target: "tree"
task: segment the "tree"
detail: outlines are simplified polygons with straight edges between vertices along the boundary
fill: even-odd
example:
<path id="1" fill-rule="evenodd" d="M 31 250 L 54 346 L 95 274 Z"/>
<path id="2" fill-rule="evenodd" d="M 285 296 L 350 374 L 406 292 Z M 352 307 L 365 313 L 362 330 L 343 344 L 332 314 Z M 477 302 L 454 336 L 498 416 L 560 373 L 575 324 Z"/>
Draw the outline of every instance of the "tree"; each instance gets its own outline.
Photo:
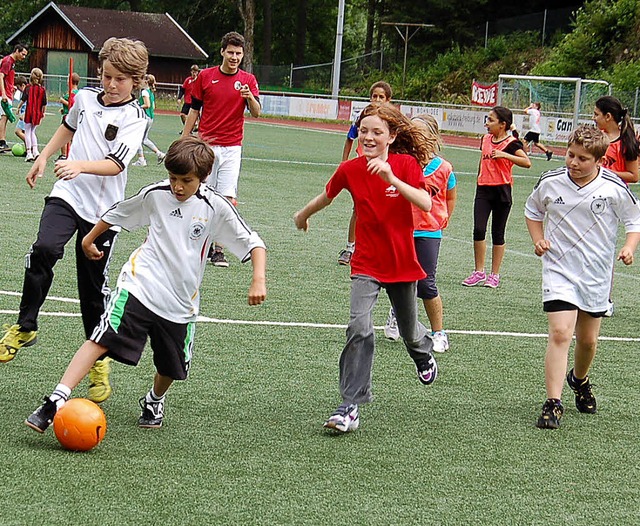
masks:
<path id="1" fill-rule="evenodd" d="M 238 9 L 243 20 L 244 24 L 245 51 L 244 56 L 244 69 L 252 74 L 253 70 L 254 44 L 255 20 L 255 0 L 237 0 Z"/>

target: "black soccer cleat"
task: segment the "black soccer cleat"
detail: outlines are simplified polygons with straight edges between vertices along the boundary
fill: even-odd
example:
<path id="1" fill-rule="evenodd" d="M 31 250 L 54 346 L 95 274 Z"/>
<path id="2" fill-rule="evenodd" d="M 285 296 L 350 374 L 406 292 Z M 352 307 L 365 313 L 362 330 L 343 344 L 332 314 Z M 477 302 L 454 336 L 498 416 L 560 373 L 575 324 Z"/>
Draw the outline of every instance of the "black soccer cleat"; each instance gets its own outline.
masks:
<path id="1" fill-rule="evenodd" d="M 592 386 L 590 383 L 588 376 L 581 380 L 574 379 L 573 368 L 567 375 L 567 382 L 569 386 L 575 394 L 575 403 L 579 412 L 584 413 L 592 414 L 596 413 L 597 408 L 596 405 L 596 399 L 592 392 Z"/>
<path id="2" fill-rule="evenodd" d="M 146 396 L 139 399 L 140 406 L 142 409 L 142 413 L 138 421 L 138 426 L 142 428 L 157 428 L 161 427 L 163 422 L 164 402 L 160 401 L 161 402 L 152 403 L 147 401 Z"/>
<path id="3" fill-rule="evenodd" d="M 40 433 L 44 433 L 51 424 L 58 408 L 56 403 L 52 401 L 49 397 L 45 397 L 43 404 L 38 407 L 25 421 L 25 424 L 29 427 Z"/>
<path id="4" fill-rule="evenodd" d="M 563 414 L 564 410 L 562 403 L 558 400 L 547 399 L 543 405 L 542 412 L 536 423 L 536 427 L 543 429 L 557 429 L 560 425 L 560 420 Z"/>

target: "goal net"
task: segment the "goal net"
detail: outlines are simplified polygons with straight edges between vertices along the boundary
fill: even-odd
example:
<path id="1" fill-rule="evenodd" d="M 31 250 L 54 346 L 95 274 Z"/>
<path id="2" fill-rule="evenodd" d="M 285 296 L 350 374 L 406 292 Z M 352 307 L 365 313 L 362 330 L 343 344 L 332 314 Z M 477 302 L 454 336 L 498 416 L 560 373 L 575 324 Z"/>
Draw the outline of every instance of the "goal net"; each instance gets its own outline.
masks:
<path id="1" fill-rule="evenodd" d="M 561 115 L 571 115 L 575 121 L 581 118 L 590 118 L 593 113 L 594 103 L 601 96 L 610 94 L 610 86 L 606 81 L 565 77 L 523 76 L 516 75 L 500 75 L 498 99 L 500 105 L 513 109 L 522 109 L 527 107 L 533 102 L 540 102 L 543 112 Z"/>

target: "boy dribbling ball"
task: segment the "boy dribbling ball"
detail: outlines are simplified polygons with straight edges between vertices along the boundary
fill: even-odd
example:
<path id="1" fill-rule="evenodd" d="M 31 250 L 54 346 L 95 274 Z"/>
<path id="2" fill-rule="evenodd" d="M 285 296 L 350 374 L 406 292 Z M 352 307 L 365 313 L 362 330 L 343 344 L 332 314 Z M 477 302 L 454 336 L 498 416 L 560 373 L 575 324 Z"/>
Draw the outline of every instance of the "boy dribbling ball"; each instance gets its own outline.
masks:
<path id="1" fill-rule="evenodd" d="M 535 254 L 542 258 L 543 310 L 548 314 L 549 334 L 545 360 L 546 400 L 536 424 L 538 428 L 557 429 L 565 409 L 561 401 L 564 379 L 575 394 L 575 403 L 579 413 L 596 413 L 596 401 L 588 375 L 596 351 L 601 322 L 608 305 L 609 289 L 615 254 L 618 223 L 625 225 L 626 241 L 616 257 L 626 265 L 631 265 L 640 237 L 640 204 L 617 174 L 599 165 L 610 143 L 605 134 L 592 126 L 582 125 L 571 133 L 565 160 L 567 166 L 543 174 L 525 204 L 526 223 L 534 245 Z M 574 368 L 566 373 L 569 347 L 575 332 Z"/>
<path id="2" fill-rule="evenodd" d="M 266 263 L 266 248 L 258 234 L 250 229 L 240 217 L 232 204 L 203 182 L 209 176 L 214 160 L 214 154 L 204 142 L 194 137 L 186 137 L 173 143 L 166 154 L 165 163 L 170 179 L 147 186 L 135 195 L 112 206 L 82 241 L 83 254 L 91 261 L 101 260 L 106 254 L 96 244 L 96 239 L 114 224 L 129 230 L 148 226 L 148 234 L 143 244 L 134 251 L 120 273 L 117 285 L 95 330 L 75 354 L 56 389 L 26 420 L 26 425 L 42 433 L 49 427 L 55 415 L 97 359 L 107 356 L 125 364 L 137 365 L 148 338 L 153 352 L 156 371 L 151 390 L 139 400 L 142 412 L 137 425 L 144 428 L 158 428 L 163 424 L 165 395 L 174 380 L 186 380 L 190 366 L 195 336 L 195 323 L 199 310 L 200 297 L 199 288 L 205 270 L 207 250 L 214 239 L 219 239 L 243 262 L 252 260 L 253 272 L 248 294 L 248 304 L 259 305 L 266 299 L 265 267 Z"/>

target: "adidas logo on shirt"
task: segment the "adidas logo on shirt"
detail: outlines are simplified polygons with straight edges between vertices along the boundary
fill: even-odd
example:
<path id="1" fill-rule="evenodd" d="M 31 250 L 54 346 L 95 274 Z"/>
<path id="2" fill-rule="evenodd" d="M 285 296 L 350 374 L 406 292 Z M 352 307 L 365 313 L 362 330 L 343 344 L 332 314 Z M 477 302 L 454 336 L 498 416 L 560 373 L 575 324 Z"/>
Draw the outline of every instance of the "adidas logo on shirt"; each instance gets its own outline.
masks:
<path id="1" fill-rule="evenodd" d="M 554 202 L 554 204 L 565 204 L 565 203 L 560 195 Z"/>
<path id="2" fill-rule="evenodd" d="M 181 210 L 179 208 L 174 210 L 170 213 L 170 215 L 171 217 L 182 218 Z"/>
<path id="3" fill-rule="evenodd" d="M 94 115 L 99 118 L 102 118 L 102 112 L 103 111 L 99 110 L 95 112 L 94 111 Z"/>

